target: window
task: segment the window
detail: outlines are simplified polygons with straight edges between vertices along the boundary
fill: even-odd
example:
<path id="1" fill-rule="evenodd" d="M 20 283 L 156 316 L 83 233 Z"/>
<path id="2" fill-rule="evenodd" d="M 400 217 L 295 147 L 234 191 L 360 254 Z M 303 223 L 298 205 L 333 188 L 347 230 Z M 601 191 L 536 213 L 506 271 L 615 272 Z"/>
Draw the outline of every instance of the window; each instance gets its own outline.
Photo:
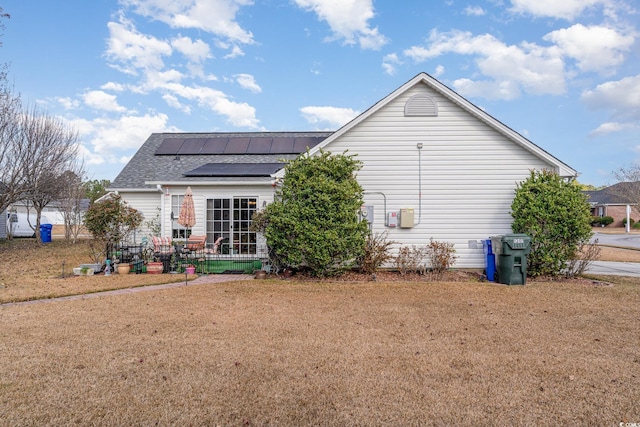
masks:
<path id="1" fill-rule="evenodd" d="M 172 195 L 171 198 L 172 238 L 177 239 L 186 239 L 190 233 L 191 230 L 187 230 L 184 226 L 180 225 L 177 221 L 179 217 L 180 209 L 185 195 Z"/>
<path id="2" fill-rule="evenodd" d="M 256 233 L 249 230 L 252 216 L 256 212 L 257 202 L 257 198 L 243 197 L 237 197 L 232 199 L 224 199 L 220 198 L 212 199 L 207 199 L 206 220 L 206 224 L 207 242 L 214 242 L 220 237 L 224 238 L 219 251 L 224 254 L 257 254 L 257 240 Z"/>

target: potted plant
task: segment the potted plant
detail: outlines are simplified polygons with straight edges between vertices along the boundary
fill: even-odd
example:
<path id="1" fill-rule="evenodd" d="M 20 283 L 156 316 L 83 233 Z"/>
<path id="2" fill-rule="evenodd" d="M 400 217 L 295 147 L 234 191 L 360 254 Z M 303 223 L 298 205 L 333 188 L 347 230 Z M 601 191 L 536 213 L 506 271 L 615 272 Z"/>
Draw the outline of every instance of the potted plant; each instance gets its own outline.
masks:
<path id="1" fill-rule="evenodd" d="M 163 263 L 159 261 L 154 257 L 153 260 L 148 262 L 147 265 L 147 273 L 150 274 L 159 274 L 163 273 L 164 267 Z"/>
<path id="2" fill-rule="evenodd" d="M 186 273 L 189 274 L 195 274 L 195 266 L 191 264 L 188 264 L 185 268 Z"/>
<path id="3" fill-rule="evenodd" d="M 117 264 L 117 268 L 116 270 L 118 274 L 129 274 L 130 270 L 130 266 L 129 263 L 123 262 L 124 263 L 119 263 Z"/>

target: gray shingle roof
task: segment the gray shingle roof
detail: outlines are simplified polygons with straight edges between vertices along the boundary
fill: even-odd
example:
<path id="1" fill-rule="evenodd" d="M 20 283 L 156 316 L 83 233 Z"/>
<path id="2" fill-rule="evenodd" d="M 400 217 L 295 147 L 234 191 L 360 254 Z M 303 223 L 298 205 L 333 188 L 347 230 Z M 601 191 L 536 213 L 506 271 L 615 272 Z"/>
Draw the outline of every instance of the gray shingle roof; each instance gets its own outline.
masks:
<path id="1" fill-rule="evenodd" d="M 640 182 L 621 182 L 600 190 L 588 191 L 583 191 L 588 197 L 588 202 L 593 205 L 623 205 L 636 203 L 628 196 L 631 194 L 640 194 Z"/>
<path id="2" fill-rule="evenodd" d="M 239 132 L 237 133 L 154 133 L 147 139 L 111 184 L 109 190 L 155 188 L 155 184 L 146 184 L 146 182 L 182 182 L 186 185 L 197 183 L 205 183 L 249 181 L 254 182 L 258 180 L 270 181 L 270 177 L 187 177 L 183 174 L 210 163 L 278 163 L 296 158 L 298 154 L 272 154 L 268 151 L 254 154 L 232 154 L 156 155 L 156 151 L 164 142 L 174 138 L 178 139 L 229 138 L 228 146 L 233 143 L 233 139 L 244 140 L 249 137 L 258 138 L 273 137 L 279 140 L 311 137 L 324 139 L 333 132 Z"/>

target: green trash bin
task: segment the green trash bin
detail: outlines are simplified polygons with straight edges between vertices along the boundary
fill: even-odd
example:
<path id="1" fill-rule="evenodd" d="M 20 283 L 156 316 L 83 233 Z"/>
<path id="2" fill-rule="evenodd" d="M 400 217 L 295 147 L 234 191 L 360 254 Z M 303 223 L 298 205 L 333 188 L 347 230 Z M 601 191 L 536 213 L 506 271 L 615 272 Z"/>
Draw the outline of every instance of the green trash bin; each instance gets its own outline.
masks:
<path id="1" fill-rule="evenodd" d="M 491 237 L 493 249 L 496 255 L 498 283 L 510 285 L 526 284 L 527 266 L 527 256 L 531 250 L 531 238 L 525 234 L 506 234 L 508 235 L 495 236 Z"/>

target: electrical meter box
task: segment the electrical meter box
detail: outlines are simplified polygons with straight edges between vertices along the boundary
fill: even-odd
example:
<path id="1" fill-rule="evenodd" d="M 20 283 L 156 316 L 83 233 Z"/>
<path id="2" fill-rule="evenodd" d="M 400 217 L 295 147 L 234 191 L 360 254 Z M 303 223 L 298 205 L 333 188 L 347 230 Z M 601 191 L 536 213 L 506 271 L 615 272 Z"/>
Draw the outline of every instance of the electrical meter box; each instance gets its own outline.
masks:
<path id="1" fill-rule="evenodd" d="M 386 224 L 387 226 L 392 228 L 397 227 L 398 223 L 398 216 L 397 212 L 388 212 L 387 216 L 387 220 Z"/>
<path id="2" fill-rule="evenodd" d="M 360 221 L 365 220 L 370 224 L 372 224 L 374 220 L 374 206 L 370 205 L 362 205 L 360 209 L 359 216 Z"/>
<path id="3" fill-rule="evenodd" d="M 401 209 L 400 214 L 400 228 L 410 228 L 414 227 L 414 209 L 410 208 L 404 208 L 406 209 Z"/>

